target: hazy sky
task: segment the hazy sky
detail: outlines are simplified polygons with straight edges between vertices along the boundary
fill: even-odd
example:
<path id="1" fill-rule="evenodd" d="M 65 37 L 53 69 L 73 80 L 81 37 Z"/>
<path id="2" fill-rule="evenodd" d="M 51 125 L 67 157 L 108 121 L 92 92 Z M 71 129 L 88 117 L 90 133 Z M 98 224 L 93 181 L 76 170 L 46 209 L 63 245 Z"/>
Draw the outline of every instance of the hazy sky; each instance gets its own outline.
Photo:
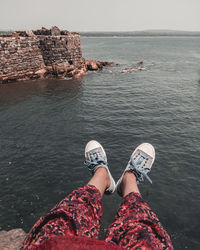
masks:
<path id="1" fill-rule="evenodd" d="M 39 28 L 43 26 L 48 28 L 56 24 L 58 27 L 74 31 L 130 31 L 152 29 L 170 29 L 177 30 L 200 31 L 200 0 L 0 0 L 0 30 L 19 29 L 32 29 Z"/>

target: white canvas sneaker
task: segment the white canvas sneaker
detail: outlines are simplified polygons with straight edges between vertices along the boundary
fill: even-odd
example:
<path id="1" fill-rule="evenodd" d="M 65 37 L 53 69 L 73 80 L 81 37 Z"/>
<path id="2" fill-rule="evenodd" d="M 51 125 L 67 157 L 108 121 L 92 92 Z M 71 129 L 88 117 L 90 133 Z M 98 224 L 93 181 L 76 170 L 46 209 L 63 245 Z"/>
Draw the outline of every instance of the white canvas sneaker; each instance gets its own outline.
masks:
<path id="1" fill-rule="evenodd" d="M 155 159 L 155 150 L 153 146 L 151 144 L 147 143 L 142 143 L 134 150 L 126 167 L 122 175 L 118 181 L 116 185 L 116 188 L 119 195 L 122 196 L 121 188 L 120 186 L 124 175 L 127 171 L 131 171 L 135 174 L 137 182 L 138 183 L 142 182 L 145 179 L 142 177 L 146 177 L 148 181 L 152 184 L 152 182 L 150 178 L 147 174 L 149 172 L 150 172 L 152 166 Z"/>
<path id="2" fill-rule="evenodd" d="M 106 189 L 105 194 L 109 194 L 114 193 L 116 184 L 109 170 L 107 161 L 107 157 L 104 149 L 100 143 L 94 140 L 88 142 L 85 148 L 85 164 L 89 169 L 91 172 L 93 176 L 97 168 L 102 167 L 104 167 L 107 171 L 109 175 L 110 179 L 110 187 Z"/>

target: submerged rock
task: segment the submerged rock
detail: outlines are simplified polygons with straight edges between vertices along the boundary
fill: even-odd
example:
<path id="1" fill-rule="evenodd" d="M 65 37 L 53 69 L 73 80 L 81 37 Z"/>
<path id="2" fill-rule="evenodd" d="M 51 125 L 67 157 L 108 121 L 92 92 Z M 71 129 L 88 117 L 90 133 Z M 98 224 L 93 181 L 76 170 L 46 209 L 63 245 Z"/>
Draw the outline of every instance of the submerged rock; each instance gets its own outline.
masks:
<path id="1" fill-rule="evenodd" d="M 140 71 L 145 70 L 144 63 L 145 62 L 141 61 L 137 63 L 132 65 L 132 67 L 128 67 L 122 70 L 121 73 L 130 73 L 134 71 L 139 70 Z"/>
<path id="2" fill-rule="evenodd" d="M 131 67 L 128 67 L 124 69 L 120 72 L 122 73 L 126 73 L 129 72 L 129 73 L 135 70 L 135 69 Z"/>
<path id="3" fill-rule="evenodd" d="M 102 70 L 104 66 L 112 66 L 116 63 L 112 62 L 105 62 L 104 60 L 104 62 L 93 60 L 86 60 L 87 71 L 88 70 L 92 70 L 90 71 L 97 70 Z"/>

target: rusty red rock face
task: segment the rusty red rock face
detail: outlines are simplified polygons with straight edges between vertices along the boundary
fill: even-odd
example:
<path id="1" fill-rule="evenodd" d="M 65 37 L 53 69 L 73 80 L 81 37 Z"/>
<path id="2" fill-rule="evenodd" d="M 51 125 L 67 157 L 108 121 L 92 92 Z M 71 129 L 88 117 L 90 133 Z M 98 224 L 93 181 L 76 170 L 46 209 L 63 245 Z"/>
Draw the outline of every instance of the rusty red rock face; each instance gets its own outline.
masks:
<path id="1" fill-rule="evenodd" d="M 6 83 L 12 81 L 26 80 L 40 78 L 50 78 L 54 77 L 59 78 L 74 77 L 76 78 L 84 76 L 88 70 L 102 70 L 103 66 L 112 66 L 114 62 L 101 62 L 93 60 L 85 60 L 82 56 L 80 35 L 78 33 L 66 31 L 67 30 L 60 31 L 58 27 L 54 26 L 49 30 L 43 27 L 42 29 L 33 31 L 32 30 L 26 31 L 18 31 L 14 33 L 0 36 L 0 83 Z"/>

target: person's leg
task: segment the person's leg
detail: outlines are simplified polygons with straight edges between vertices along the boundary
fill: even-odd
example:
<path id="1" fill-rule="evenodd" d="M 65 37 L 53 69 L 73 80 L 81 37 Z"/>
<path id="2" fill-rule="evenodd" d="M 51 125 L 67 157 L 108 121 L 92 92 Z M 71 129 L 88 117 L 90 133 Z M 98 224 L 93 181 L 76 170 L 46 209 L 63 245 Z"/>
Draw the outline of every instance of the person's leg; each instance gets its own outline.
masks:
<path id="1" fill-rule="evenodd" d="M 100 168 L 102 167 L 98 168 L 95 172 L 93 176 L 88 183 L 88 185 L 92 185 L 96 187 L 99 191 L 101 195 L 101 197 L 102 197 L 106 189 L 109 188 L 110 184 L 110 180 L 107 170 L 104 168 Z"/>
<path id="2" fill-rule="evenodd" d="M 118 190 L 120 190 L 119 194 L 123 197 L 122 203 L 115 217 L 113 222 L 110 226 L 105 237 L 105 241 L 116 244 L 122 247 L 129 249 L 147 249 L 173 249 L 169 236 L 162 226 L 154 212 L 151 209 L 144 201 L 141 196 L 138 188 L 137 183 L 141 176 L 137 179 L 138 171 L 136 175 L 134 170 L 129 166 L 123 174 L 120 180 L 120 184 L 118 181 Z M 129 160 L 128 166 L 131 165 Z M 135 166 L 137 167 L 134 161 Z"/>
<path id="3" fill-rule="evenodd" d="M 45 240 L 47 240 L 57 235 L 65 235 L 93 237 L 98 238 L 99 230 L 100 225 L 99 220 L 102 215 L 102 206 L 101 193 L 104 187 L 102 187 L 107 185 L 100 186 L 100 190 L 95 186 L 95 182 L 100 183 L 99 178 L 102 178 L 101 174 L 104 170 L 100 168 L 99 169 L 92 178 L 86 186 L 76 189 L 58 204 L 49 212 L 47 216 L 43 217 L 37 221 L 29 233 L 26 239 L 23 244 L 23 248 L 22 249 L 28 246 L 38 246 Z M 90 184 L 91 181 L 93 185 Z M 99 184 L 96 185 L 99 186 Z"/>
<path id="4" fill-rule="evenodd" d="M 100 224 L 99 220 L 102 215 L 102 200 L 101 198 L 106 190 L 110 190 L 111 182 L 112 182 L 107 165 L 107 162 L 101 162 L 101 164 L 105 163 L 105 166 L 102 166 L 97 163 L 97 164 L 92 161 L 93 167 L 95 166 L 92 177 L 86 186 L 79 188 L 75 190 L 64 199 L 49 212 L 47 216 L 41 218 L 33 227 L 24 242 L 22 249 L 23 249 L 29 246 L 39 246 L 42 242 L 59 235 L 93 237 L 98 239 Z"/>
<path id="5" fill-rule="evenodd" d="M 137 184 L 136 177 L 132 172 L 128 171 L 124 174 L 121 184 L 121 186 L 122 194 L 123 198 L 128 195 L 128 194 L 132 192 L 140 194 L 140 192 Z"/>

